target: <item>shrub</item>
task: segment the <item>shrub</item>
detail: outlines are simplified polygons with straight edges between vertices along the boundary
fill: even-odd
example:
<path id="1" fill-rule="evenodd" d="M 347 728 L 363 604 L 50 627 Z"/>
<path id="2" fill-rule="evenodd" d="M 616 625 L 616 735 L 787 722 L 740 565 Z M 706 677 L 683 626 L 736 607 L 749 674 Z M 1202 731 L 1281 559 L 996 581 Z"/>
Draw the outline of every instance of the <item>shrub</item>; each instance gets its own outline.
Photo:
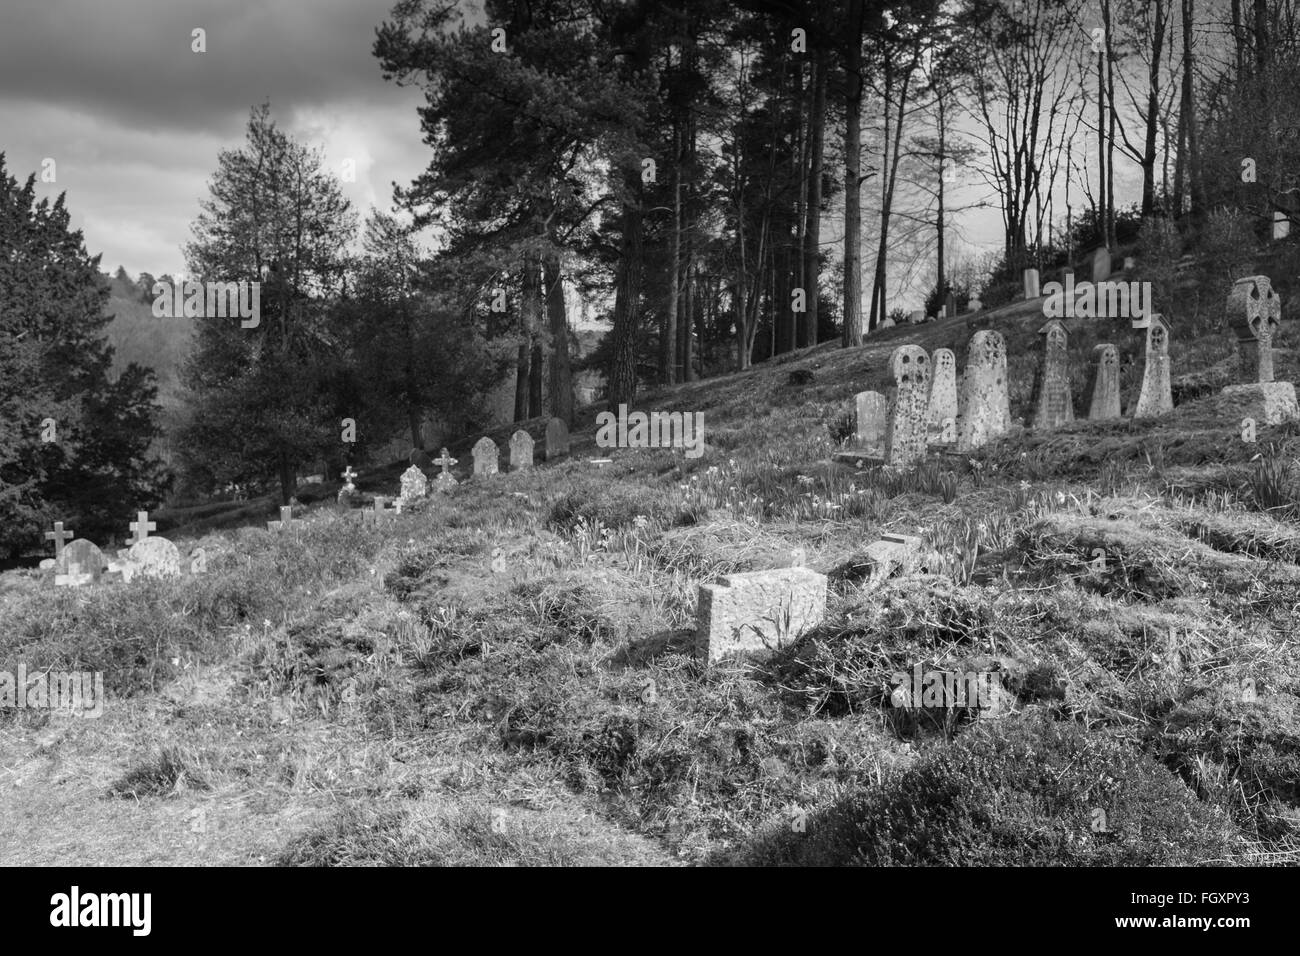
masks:
<path id="1" fill-rule="evenodd" d="M 859 789 L 810 819 L 804 834 L 775 830 L 758 839 L 744 854 L 747 864 L 842 865 L 1044 866 L 1191 865 L 1224 860 L 1241 840 L 1223 815 L 1200 804 L 1181 782 L 1150 758 L 1117 741 L 1073 725 L 1053 722 L 1044 712 L 1026 718 L 975 727 L 950 747 L 933 751 L 880 787 Z"/>

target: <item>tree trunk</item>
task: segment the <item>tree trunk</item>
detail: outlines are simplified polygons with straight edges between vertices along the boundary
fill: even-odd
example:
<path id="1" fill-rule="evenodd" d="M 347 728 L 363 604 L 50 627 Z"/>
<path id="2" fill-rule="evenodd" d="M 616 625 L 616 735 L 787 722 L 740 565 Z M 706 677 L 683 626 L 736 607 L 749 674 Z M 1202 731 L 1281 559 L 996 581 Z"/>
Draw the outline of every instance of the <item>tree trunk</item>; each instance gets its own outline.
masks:
<path id="1" fill-rule="evenodd" d="M 846 108 L 847 114 L 845 140 L 844 321 L 841 343 L 845 348 L 862 344 L 860 230 L 861 226 L 860 189 L 861 150 L 860 135 L 863 82 L 862 69 L 862 48 L 864 0 L 849 0 L 848 54 L 846 58 Z"/>
<path id="2" fill-rule="evenodd" d="M 1107 217 L 1105 225 L 1104 244 L 1109 249 L 1115 248 L 1114 162 L 1117 113 L 1115 102 L 1112 31 L 1111 0 L 1103 0 L 1104 28 L 1104 52 L 1106 63 L 1106 95 L 1108 106 L 1108 123 L 1106 169 L 1106 199 Z"/>
<path id="3" fill-rule="evenodd" d="M 937 108 L 939 168 L 937 191 L 936 238 L 937 243 L 936 266 L 936 287 L 939 291 L 940 301 L 944 302 L 945 290 L 945 247 L 946 185 L 944 177 L 947 167 L 946 138 L 946 105 L 944 92 L 940 91 L 937 100 Z"/>
<path id="4" fill-rule="evenodd" d="M 543 257 L 545 293 L 551 343 L 551 368 L 549 386 L 549 401 L 551 414 L 572 425 L 573 411 L 573 394 L 571 364 L 569 350 L 569 331 L 559 252 L 552 248 Z"/>
<path id="5" fill-rule="evenodd" d="M 637 381 L 634 349 L 639 308 L 643 262 L 641 210 L 633 200 L 623 202 L 619 263 L 614 314 L 612 366 L 609 379 L 609 407 L 616 407 L 621 404 L 631 404 L 636 395 Z M 634 188 L 629 182 L 629 190 Z"/>
<path id="6" fill-rule="evenodd" d="M 810 117 L 810 155 L 808 193 L 803 253 L 806 306 L 800 325 L 798 341 L 801 348 L 817 345 L 818 325 L 818 299 L 820 268 L 820 244 L 822 189 L 827 78 L 826 53 L 819 45 L 815 51 L 812 105 Z"/>
<path id="7" fill-rule="evenodd" d="M 1143 189 L 1141 213 L 1144 218 L 1154 214 L 1155 184 L 1154 174 L 1156 159 L 1159 99 L 1160 64 L 1165 26 L 1165 0 L 1154 0 L 1154 34 L 1152 38 L 1152 51 L 1148 74 L 1148 92 L 1146 126 L 1142 165 L 1143 175 Z"/>
<path id="8" fill-rule="evenodd" d="M 664 384 L 673 385 L 678 381 L 676 362 L 681 236 L 681 137 L 679 124 L 674 123 L 674 150 L 672 227 L 668 263 L 668 278 L 664 316 L 660 340 L 660 369 L 661 379 Z"/>
<path id="9" fill-rule="evenodd" d="M 521 422 L 528 418 L 530 387 L 531 344 L 526 336 L 518 345 L 516 384 L 514 411 L 514 422 Z"/>

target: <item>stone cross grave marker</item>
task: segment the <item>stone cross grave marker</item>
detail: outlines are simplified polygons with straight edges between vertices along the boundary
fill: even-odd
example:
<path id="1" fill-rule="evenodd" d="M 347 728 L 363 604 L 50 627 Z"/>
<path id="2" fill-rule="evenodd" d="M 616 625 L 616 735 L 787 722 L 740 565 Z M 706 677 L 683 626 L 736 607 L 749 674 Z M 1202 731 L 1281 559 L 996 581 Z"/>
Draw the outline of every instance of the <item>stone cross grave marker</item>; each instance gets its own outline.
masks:
<path id="1" fill-rule="evenodd" d="M 138 511 L 136 521 L 129 524 L 129 528 L 133 533 L 132 537 L 127 540 L 126 544 L 130 546 L 143 541 L 149 537 L 149 533 L 157 528 L 156 522 L 148 521 L 148 515 L 146 511 Z"/>
<path id="2" fill-rule="evenodd" d="M 519 429 L 511 437 L 509 442 L 510 448 L 510 471 L 526 470 L 532 468 L 534 463 L 534 441 L 527 431 Z"/>
<path id="3" fill-rule="evenodd" d="M 827 576 L 804 567 L 738 573 L 726 576 L 717 582 L 699 586 L 697 610 L 696 653 L 710 664 L 729 655 L 785 646 L 821 622 L 824 616 L 827 596 Z"/>
<path id="4" fill-rule="evenodd" d="M 1270 278 L 1260 275 L 1240 279 L 1235 284 L 1227 300 L 1228 319 L 1237 341 L 1240 374 L 1246 383 L 1266 383 L 1274 381 L 1272 341 L 1281 320 L 1281 300 L 1272 288 Z"/>
<path id="5" fill-rule="evenodd" d="M 74 536 L 73 531 L 64 531 L 64 524 L 61 520 L 54 523 L 54 531 L 44 533 L 45 538 L 54 542 L 56 561 L 61 558 L 65 547 L 65 542 L 71 540 Z"/>
<path id="6" fill-rule="evenodd" d="M 545 452 L 545 457 L 548 461 L 570 453 L 570 442 L 568 426 L 561 418 L 551 418 L 547 424 L 545 438 L 546 445 Z"/>
<path id="7" fill-rule="evenodd" d="M 932 355 L 932 377 L 928 401 L 927 424 L 932 431 L 937 429 L 938 435 L 931 438 L 944 445 L 956 441 L 955 426 L 958 416 L 956 377 L 956 358 L 951 349 L 939 348 Z"/>
<path id="8" fill-rule="evenodd" d="M 1038 386 L 1038 392 L 1033 427 L 1037 429 L 1054 429 L 1067 422 L 1072 422 L 1074 417 L 1068 359 L 1068 334 L 1064 323 L 1057 319 L 1052 319 L 1039 330 L 1039 335 L 1044 336 L 1044 351 Z"/>
<path id="9" fill-rule="evenodd" d="M 905 466 L 925 457 L 927 437 L 927 409 L 929 397 L 930 375 L 929 357 L 923 349 L 915 345 L 904 345 L 895 349 L 891 356 L 890 366 L 895 381 L 886 435 L 886 462 L 895 466 Z"/>
<path id="10" fill-rule="evenodd" d="M 1040 297 L 1040 275 L 1037 269 L 1030 268 L 1025 270 L 1023 275 L 1024 285 L 1024 297 L 1026 301 Z"/>
<path id="11" fill-rule="evenodd" d="M 434 490 L 445 494 L 450 493 L 451 489 L 459 483 L 450 472 L 450 467 L 458 463 L 458 459 L 451 458 L 446 447 L 442 447 L 439 459 L 433 459 L 433 464 L 440 466 L 441 470 L 434 481 Z"/>
<path id="12" fill-rule="evenodd" d="M 281 533 L 290 529 L 293 523 L 292 506 L 283 506 L 279 508 L 280 520 L 268 521 L 268 530 L 274 533 Z"/>
<path id="13" fill-rule="evenodd" d="M 1152 313 L 1147 331 L 1145 365 L 1139 400 L 1132 415 L 1136 418 L 1158 417 L 1173 410 L 1168 349 L 1170 330 L 1162 315 Z"/>
<path id="14" fill-rule="evenodd" d="M 76 539 L 65 547 L 56 566 L 55 586 L 79 586 L 96 583 L 100 580 L 105 564 L 102 551 L 93 543 L 84 539 Z"/>
<path id="15" fill-rule="evenodd" d="M 1003 336 L 995 330 L 980 330 L 973 335 L 968 345 L 966 370 L 962 385 L 961 413 L 958 432 L 958 450 L 964 452 L 983 446 L 993 439 L 1003 436 L 1010 430 L 1010 419 L 1006 348 Z"/>
<path id="16" fill-rule="evenodd" d="M 887 403 L 885 395 L 876 391 L 864 391 L 855 395 L 855 430 L 854 443 L 855 447 L 874 450 L 875 454 L 883 455 L 887 423 Z"/>
<path id="17" fill-rule="evenodd" d="M 1095 346 L 1093 352 L 1094 372 L 1093 376 L 1088 416 L 1090 420 L 1099 420 L 1112 419 L 1121 417 L 1121 399 L 1119 357 L 1116 345 L 1103 343 Z"/>
<path id="18" fill-rule="evenodd" d="M 473 477 L 486 477 L 498 474 L 499 468 L 499 448 L 489 437 L 483 436 L 472 448 L 473 464 Z"/>

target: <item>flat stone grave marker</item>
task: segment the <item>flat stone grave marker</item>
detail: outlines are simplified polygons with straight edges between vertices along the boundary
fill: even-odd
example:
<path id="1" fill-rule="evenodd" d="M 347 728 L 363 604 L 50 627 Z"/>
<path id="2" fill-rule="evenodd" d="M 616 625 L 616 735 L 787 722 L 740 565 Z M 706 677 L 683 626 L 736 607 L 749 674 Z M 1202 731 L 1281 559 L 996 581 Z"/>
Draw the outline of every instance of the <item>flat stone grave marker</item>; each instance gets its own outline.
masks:
<path id="1" fill-rule="evenodd" d="M 545 438 L 545 458 L 549 461 L 564 455 L 568 455 L 570 451 L 570 440 L 568 426 L 561 418 L 551 418 L 547 424 Z"/>
<path id="2" fill-rule="evenodd" d="M 76 539 L 64 548 L 55 568 L 56 573 L 55 582 L 56 586 L 78 586 L 97 583 L 101 578 L 105 565 L 103 553 L 94 543 L 84 539 Z"/>
<path id="3" fill-rule="evenodd" d="M 489 437 L 483 436 L 473 447 L 472 452 L 474 477 L 486 477 L 498 474 L 499 470 L 499 448 Z"/>
<path id="4" fill-rule="evenodd" d="M 534 440 L 526 430 L 519 429 L 510 437 L 510 471 L 526 470 L 532 468 L 534 464 Z"/>
<path id="5" fill-rule="evenodd" d="M 697 608 L 696 653 L 710 664 L 730 655 L 785 646 L 821 622 L 826 611 L 827 577 L 803 566 L 771 570 L 739 573 L 725 576 L 719 582 L 700 585 Z"/>

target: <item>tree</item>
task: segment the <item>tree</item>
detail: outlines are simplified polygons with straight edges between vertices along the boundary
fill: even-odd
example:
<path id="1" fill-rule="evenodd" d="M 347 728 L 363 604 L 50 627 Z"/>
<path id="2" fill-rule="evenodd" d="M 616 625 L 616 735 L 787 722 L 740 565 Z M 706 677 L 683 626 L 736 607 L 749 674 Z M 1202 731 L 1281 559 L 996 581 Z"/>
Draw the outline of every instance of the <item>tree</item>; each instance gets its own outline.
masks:
<path id="1" fill-rule="evenodd" d="M 62 194 L 53 202 L 36 200 L 34 173 L 20 189 L 0 153 L 0 544 L 13 555 L 40 541 L 41 526 L 56 518 L 65 521 L 82 537 L 93 538 L 113 533 L 132 510 L 157 504 L 168 484 L 160 463 L 149 457 L 149 446 L 158 433 L 153 373 L 132 364 L 113 382 L 108 378 L 113 354 L 103 335 L 111 316 L 103 313 L 109 287 L 98 271 L 99 257 L 88 255 L 81 231 L 69 229 L 70 217 Z"/>
<path id="2" fill-rule="evenodd" d="M 338 341 L 330 330 L 328 303 L 344 278 L 344 246 L 355 231 L 356 218 L 336 181 L 323 170 L 320 154 L 294 141 L 277 129 L 265 104 L 251 110 L 245 147 L 221 152 L 186 253 L 188 269 L 201 281 L 258 283 L 261 311 L 257 324 L 206 316 L 200 323 L 195 350 L 186 369 L 189 420 L 181 446 L 187 474 L 200 487 L 231 481 L 258 483 L 277 477 L 283 503 L 293 494 L 297 465 L 337 447 L 340 423 L 333 419 L 323 379 Z"/>

